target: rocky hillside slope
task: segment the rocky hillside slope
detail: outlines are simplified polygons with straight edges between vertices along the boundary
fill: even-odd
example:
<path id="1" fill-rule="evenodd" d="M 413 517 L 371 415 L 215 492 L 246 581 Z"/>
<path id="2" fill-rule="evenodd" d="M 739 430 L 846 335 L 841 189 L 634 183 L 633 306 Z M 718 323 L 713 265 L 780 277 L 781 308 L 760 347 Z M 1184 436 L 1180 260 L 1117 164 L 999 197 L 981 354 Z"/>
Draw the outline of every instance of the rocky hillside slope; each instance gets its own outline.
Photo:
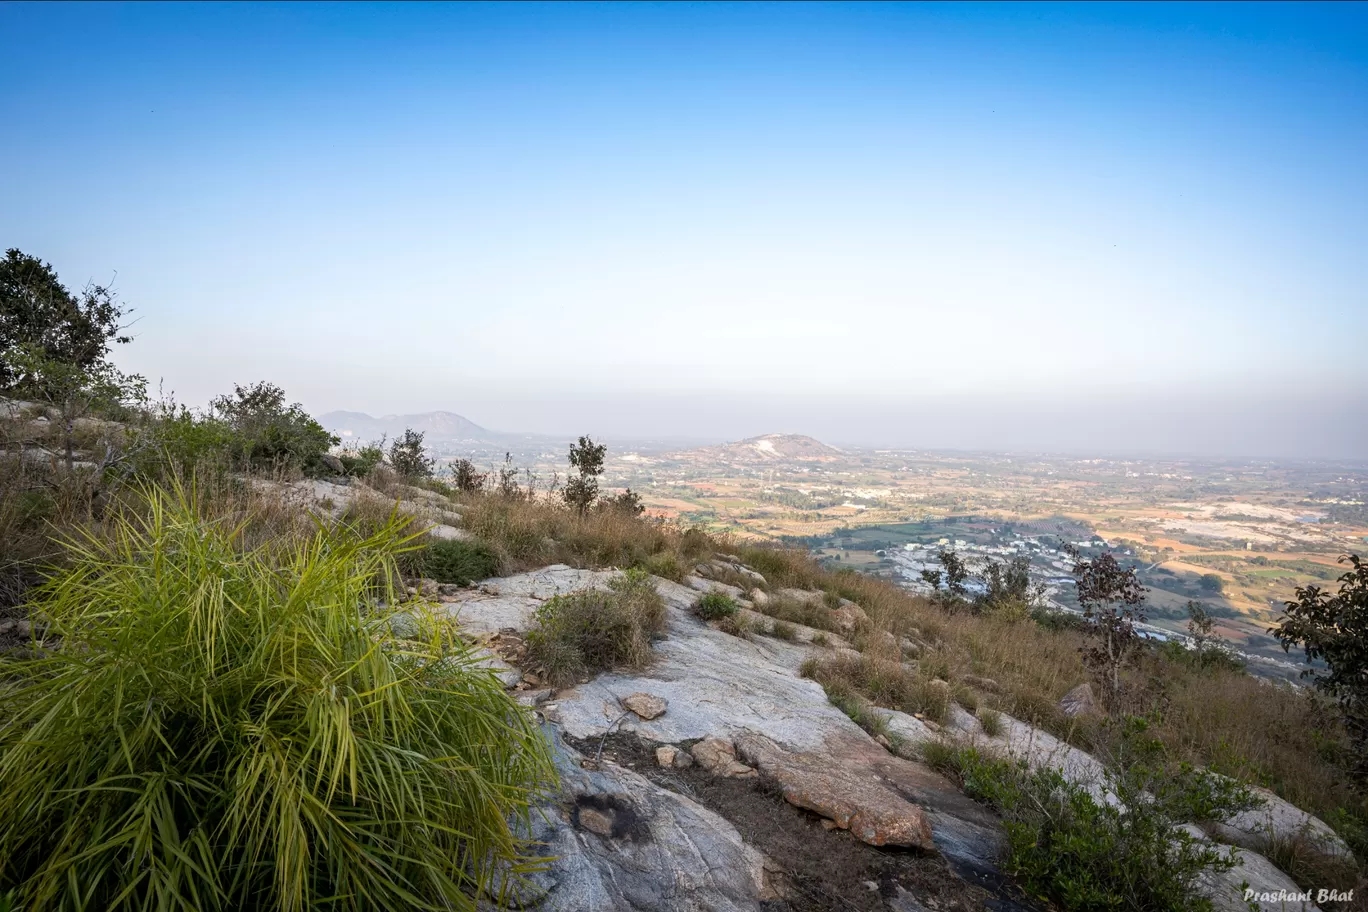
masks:
<path id="1" fill-rule="evenodd" d="M 742 622 L 760 619 L 750 611 L 769 597 L 770 583 L 753 569 L 724 554 L 699 564 L 683 584 L 658 577 L 652 579 L 669 610 L 665 636 L 654 645 L 654 662 L 638 673 L 607 673 L 558 691 L 547 687 L 526 660 L 526 635 L 539 608 L 554 596 L 603 587 L 620 572 L 553 566 L 461 587 L 414 579 L 413 596 L 432 600 L 488 651 L 488 661 L 520 703 L 536 714 L 553 745 L 562 782 L 532 835 L 554 859 L 520 901 L 544 910 L 928 909 L 1040 909 L 999 870 L 1004 846 L 1002 824 L 992 812 L 914 756 L 931 743 L 973 744 L 1020 759 L 1033 768 L 1056 768 L 1106 801 L 1101 764 L 1085 753 L 1029 725 L 1006 716 L 993 733 L 958 705 L 943 726 L 901 712 L 874 708 L 898 742 L 875 738 L 831 704 L 821 686 L 800 674 L 808 657 L 855 654 L 843 637 L 795 624 L 788 639 L 735 636 L 690 611 L 701 592 L 724 592 L 744 606 Z M 1335 851 L 1348 851 L 1325 824 L 1267 792 L 1265 805 L 1219 827 L 1189 829 L 1235 853 L 1236 847 L 1312 831 Z M 1244 892 L 1297 894 L 1298 886 L 1264 856 L 1244 847 L 1240 867 L 1206 878 L 1201 887 L 1219 910 L 1315 908 L 1313 903 L 1244 901 Z M 433 521 L 435 534 L 462 539 L 461 518 L 441 498 L 416 488 L 402 506 Z M 324 482 L 303 483 L 293 489 L 293 497 L 335 512 L 345 505 L 353 490 Z M 832 612 L 849 632 L 862 613 L 849 602 Z M 784 591 L 785 598 L 821 598 L 821 592 Z M 746 591 L 716 579 L 748 580 Z"/>

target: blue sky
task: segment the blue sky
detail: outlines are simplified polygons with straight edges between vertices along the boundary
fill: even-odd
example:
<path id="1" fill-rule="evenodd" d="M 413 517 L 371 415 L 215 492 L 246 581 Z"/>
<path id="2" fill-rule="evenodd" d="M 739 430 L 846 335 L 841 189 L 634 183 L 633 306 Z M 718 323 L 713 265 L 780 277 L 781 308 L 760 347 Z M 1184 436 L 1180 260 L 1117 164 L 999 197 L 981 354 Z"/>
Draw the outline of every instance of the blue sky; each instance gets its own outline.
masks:
<path id="1" fill-rule="evenodd" d="M 317 413 L 341 407 L 380 413 L 449 408 L 487 426 L 528 431 L 731 437 L 790 430 L 840 442 L 938 447 L 1368 456 L 1368 9 L 1368 5 L 706 4 L 573 5 L 297 4 L 0 4 L 0 80 L 10 101 L 0 241 L 51 261 L 70 284 L 111 279 L 142 320 L 119 360 L 195 404 L 239 382 L 271 378 Z"/>

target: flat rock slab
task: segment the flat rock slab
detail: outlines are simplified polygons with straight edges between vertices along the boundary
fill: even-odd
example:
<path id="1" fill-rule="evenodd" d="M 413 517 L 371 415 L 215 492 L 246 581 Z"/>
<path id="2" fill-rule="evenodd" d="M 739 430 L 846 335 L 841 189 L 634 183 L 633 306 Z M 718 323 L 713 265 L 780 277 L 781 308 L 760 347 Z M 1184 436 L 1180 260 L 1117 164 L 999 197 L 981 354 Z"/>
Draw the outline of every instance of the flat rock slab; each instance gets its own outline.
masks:
<path id="1" fill-rule="evenodd" d="M 694 910 L 709 912 L 758 912 L 762 901 L 777 898 L 766 884 L 766 858 L 744 842 L 735 828 L 722 817 L 683 796 L 656 785 L 635 772 L 605 762 L 600 769 L 583 769 L 581 755 L 564 743 L 551 725 L 545 727 L 561 779 L 561 793 L 542 807 L 543 814 L 534 819 L 532 838 L 543 843 L 541 851 L 552 859 L 547 869 L 532 876 L 532 895 L 524 896 L 521 905 L 533 905 L 542 912 L 656 912 L 660 910 Z"/>

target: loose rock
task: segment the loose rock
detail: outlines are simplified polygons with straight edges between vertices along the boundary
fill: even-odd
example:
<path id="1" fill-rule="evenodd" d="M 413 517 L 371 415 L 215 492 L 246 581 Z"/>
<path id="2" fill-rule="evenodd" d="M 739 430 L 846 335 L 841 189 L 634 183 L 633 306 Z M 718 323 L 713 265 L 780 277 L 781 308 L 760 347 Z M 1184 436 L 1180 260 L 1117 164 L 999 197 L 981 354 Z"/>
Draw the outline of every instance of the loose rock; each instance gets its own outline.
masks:
<path id="1" fill-rule="evenodd" d="M 1060 708 L 1065 715 L 1071 717 L 1090 716 L 1098 712 L 1095 696 L 1089 683 L 1084 682 L 1067 693 L 1059 702 Z"/>
<path id="2" fill-rule="evenodd" d="M 664 714 L 667 707 L 667 701 L 663 698 L 643 692 L 637 692 L 631 694 L 620 701 L 625 708 L 631 711 L 644 720 L 652 720 Z"/>

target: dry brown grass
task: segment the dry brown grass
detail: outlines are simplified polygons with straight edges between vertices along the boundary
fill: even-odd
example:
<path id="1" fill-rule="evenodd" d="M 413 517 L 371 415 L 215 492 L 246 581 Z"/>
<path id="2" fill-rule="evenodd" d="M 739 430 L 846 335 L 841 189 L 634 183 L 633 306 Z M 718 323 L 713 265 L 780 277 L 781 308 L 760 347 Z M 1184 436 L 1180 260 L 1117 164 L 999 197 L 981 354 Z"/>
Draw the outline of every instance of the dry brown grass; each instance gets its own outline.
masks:
<path id="1" fill-rule="evenodd" d="M 651 567 L 682 576 L 688 566 L 726 544 L 692 531 L 683 531 L 672 525 L 629 516 L 619 511 L 590 511 L 582 515 L 553 502 L 479 494 L 462 496 L 456 509 L 462 514 L 464 527 L 493 547 L 500 556 L 506 572 L 530 569 L 549 563 L 563 563 L 577 567 Z"/>
<path id="2" fill-rule="evenodd" d="M 821 684 L 833 702 L 844 708 L 857 696 L 877 705 L 911 714 L 918 714 L 937 722 L 944 722 L 949 711 L 951 690 L 948 686 L 916 672 L 903 663 L 860 655 L 813 659 L 803 664 L 802 673 Z"/>

